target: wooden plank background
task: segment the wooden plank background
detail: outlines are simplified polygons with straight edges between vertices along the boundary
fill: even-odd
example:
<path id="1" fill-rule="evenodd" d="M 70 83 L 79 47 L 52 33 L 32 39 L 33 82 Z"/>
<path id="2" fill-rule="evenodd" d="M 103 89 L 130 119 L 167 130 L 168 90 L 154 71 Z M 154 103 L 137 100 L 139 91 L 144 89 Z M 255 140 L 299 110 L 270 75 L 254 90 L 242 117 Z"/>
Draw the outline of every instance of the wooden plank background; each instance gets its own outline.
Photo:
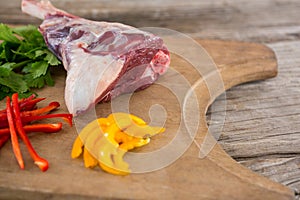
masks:
<path id="1" fill-rule="evenodd" d="M 222 114 L 226 113 L 226 121 L 219 142 L 228 153 L 239 162 L 252 170 L 289 187 L 295 191 L 295 197 L 299 200 L 300 182 L 300 105 L 299 101 L 300 95 L 300 19 L 300 0 L 223 0 L 201 1 L 187 0 L 183 1 L 175 0 L 154 0 L 150 1 L 128 0 L 119 1 L 115 0 L 52 0 L 54 5 L 71 13 L 94 20 L 117 21 L 139 27 L 145 27 L 152 26 L 169 28 L 183 32 L 197 38 L 204 38 L 246 41 L 264 43 L 274 50 L 278 59 L 279 69 L 278 77 L 270 80 L 241 85 L 230 90 L 226 94 L 227 105 L 225 110 L 219 109 L 212 114 Z M 0 22 L 12 24 L 39 24 L 40 21 L 20 13 L 20 0 L 0 0 Z M 215 109 L 221 104 L 222 96 L 214 103 Z M 209 123 L 218 123 L 218 121 L 212 121 Z M 208 118 L 212 115 L 209 111 Z"/>

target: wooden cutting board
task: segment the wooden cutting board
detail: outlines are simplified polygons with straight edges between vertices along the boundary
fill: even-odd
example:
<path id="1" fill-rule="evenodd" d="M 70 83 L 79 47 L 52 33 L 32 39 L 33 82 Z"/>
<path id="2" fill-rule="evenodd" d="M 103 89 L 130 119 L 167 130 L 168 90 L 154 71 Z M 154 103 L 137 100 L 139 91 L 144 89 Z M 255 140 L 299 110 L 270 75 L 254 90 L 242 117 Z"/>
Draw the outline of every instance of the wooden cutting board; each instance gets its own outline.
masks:
<path id="1" fill-rule="evenodd" d="M 198 145 L 208 141 L 214 143 L 215 139 L 209 133 L 205 115 L 208 107 L 223 90 L 209 90 L 205 82 L 200 82 L 195 89 L 199 103 L 199 128 L 195 137 L 195 141 L 180 158 L 170 165 L 159 170 L 147 173 L 133 174 L 124 177 L 107 174 L 97 167 L 93 170 L 84 168 L 82 159 L 71 159 L 70 154 L 73 142 L 77 134 L 76 127 L 70 128 L 66 124 L 61 132 L 54 134 L 48 134 L 38 133 L 29 135 L 32 143 L 38 153 L 49 161 L 50 167 L 48 171 L 43 173 L 33 164 L 23 143 L 20 148 L 24 151 L 25 170 L 20 170 L 13 155 L 9 142 L 0 150 L 0 199 L 15 199 L 19 198 L 38 199 L 83 199 L 87 197 L 94 199 L 236 199 L 293 199 L 293 192 L 284 186 L 269 180 L 247 169 L 236 162 L 217 144 L 212 149 L 204 158 L 199 158 L 199 150 Z M 260 44 L 227 41 L 205 40 L 197 40 L 207 50 L 215 62 L 224 82 L 224 90 L 242 83 L 274 77 L 277 73 L 277 64 L 275 55 L 269 48 Z M 130 100 L 130 112 L 135 114 L 149 121 L 148 111 L 152 105 L 158 104 L 164 107 L 167 113 L 166 132 L 153 138 L 149 145 L 139 149 L 137 152 L 145 152 L 158 149 L 169 143 L 174 137 L 180 121 L 180 107 L 171 91 L 157 84 L 143 91 L 135 93 Z M 51 101 L 58 101 L 62 103 L 61 109 L 56 112 L 67 112 L 64 102 L 64 83 L 66 74 L 63 69 L 57 68 L 54 72 L 56 83 L 55 87 L 50 87 L 37 91 L 41 97 L 47 97 L 47 101 L 39 105 L 45 105 Z M 191 84 L 200 79 L 192 68 L 188 67 L 189 63 L 173 54 L 171 66 L 182 74 Z M 111 112 L 111 103 L 98 104 L 96 108 L 98 116 L 105 117 Z M 170 76 L 169 72 L 161 78 L 166 79 Z M 5 107 L 2 101 L 0 107 Z M 192 112 L 189 117 L 194 117 Z"/>

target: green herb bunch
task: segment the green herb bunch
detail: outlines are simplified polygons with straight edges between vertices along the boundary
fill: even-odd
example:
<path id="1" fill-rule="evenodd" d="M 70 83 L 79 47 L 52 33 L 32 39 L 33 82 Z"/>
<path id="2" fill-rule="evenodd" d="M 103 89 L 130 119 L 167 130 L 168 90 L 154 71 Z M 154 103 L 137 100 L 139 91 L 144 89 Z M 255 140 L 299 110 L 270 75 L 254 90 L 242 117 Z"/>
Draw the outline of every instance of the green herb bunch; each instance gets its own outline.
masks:
<path id="1" fill-rule="evenodd" d="M 18 93 L 20 98 L 26 97 L 32 94 L 31 88 L 41 88 L 47 85 L 52 86 L 54 85 L 54 81 L 51 76 L 49 66 L 56 66 L 61 63 L 53 53 L 49 51 L 44 41 L 42 34 L 38 31 L 37 27 L 31 25 L 12 28 L 4 24 L 0 24 L 0 100 L 7 96 L 10 96 L 14 93 Z"/>

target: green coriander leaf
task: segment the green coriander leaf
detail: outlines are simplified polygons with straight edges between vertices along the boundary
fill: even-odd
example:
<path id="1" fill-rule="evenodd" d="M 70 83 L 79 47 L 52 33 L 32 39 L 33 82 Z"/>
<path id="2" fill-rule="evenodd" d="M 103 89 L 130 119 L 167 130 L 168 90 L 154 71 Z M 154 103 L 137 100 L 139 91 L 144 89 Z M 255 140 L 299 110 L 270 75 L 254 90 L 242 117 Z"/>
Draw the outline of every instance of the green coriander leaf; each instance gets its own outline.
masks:
<path id="1" fill-rule="evenodd" d="M 46 50 L 36 50 L 35 53 L 35 58 L 36 58 L 46 53 Z"/>
<path id="2" fill-rule="evenodd" d="M 1 73 L 0 77 L 8 77 L 11 72 L 11 70 L 4 68 L 3 69 L 0 65 L 0 75 Z"/>
<path id="3" fill-rule="evenodd" d="M 4 99 L 6 96 L 10 96 L 13 94 L 11 92 L 7 92 L 3 91 L 1 87 L 0 88 L 0 99 Z M 1 85 L 0 84 L 0 86 L 1 86 Z"/>
<path id="4" fill-rule="evenodd" d="M 17 92 L 21 96 L 31 95 L 30 88 L 40 88 L 46 85 L 52 86 L 54 85 L 54 81 L 51 76 L 49 66 L 54 66 L 61 63 L 51 51 L 49 51 L 42 35 L 35 26 L 32 25 L 12 28 L 4 24 L 0 24 L 0 100 L 7 95 Z"/>
<path id="5" fill-rule="evenodd" d="M 0 99 L 2 99 L 6 97 L 7 96 L 11 96 L 13 92 L 12 92 L 10 88 L 4 85 L 1 85 L 0 83 Z"/>
<path id="6" fill-rule="evenodd" d="M 10 93 L 11 91 L 9 87 L 2 85 L 0 85 L 0 90 L 6 93 Z"/>
<path id="7" fill-rule="evenodd" d="M 41 88 L 45 86 L 45 84 L 50 85 L 48 86 L 52 86 L 54 85 L 54 81 L 51 76 L 50 72 L 49 68 L 44 76 L 39 76 L 41 77 L 34 78 L 32 74 L 26 74 L 25 76 L 25 80 L 28 86 L 30 87 Z"/>
<path id="8" fill-rule="evenodd" d="M 1 61 L 3 59 L 5 59 L 5 50 L 4 50 L 0 52 L 0 57 Z"/>
<path id="9" fill-rule="evenodd" d="M 1 23 L 0 26 L 0 40 L 6 41 L 7 42 L 19 44 L 21 41 L 14 35 L 12 30 L 6 25 Z"/>
<path id="10" fill-rule="evenodd" d="M 11 97 L 14 92 L 7 87 L 2 85 L 0 85 L 0 99 L 4 99 L 6 96 L 10 96 Z M 29 92 L 21 93 L 19 94 L 19 98 L 26 98 L 30 96 L 33 92 L 27 91 Z"/>
<path id="11" fill-rule="evenodd" d="M 31 72 L 34 79 L 46 74 L 48 67 L 48 63 L 44 61 L 37 61 L 39 62 L 32 63 L 30 71 Z"/>
<path id="12" fill-rule="evenodd" d="M 4 63 L 4 64 L 0 66 L 2 68 L 4 68 L 12 70 L 13 68 L 12 67 L 17 63 Z"/>
<path id="13" fill-rule="evenodd" d="M 15 69 L 21 69 L 29 63 L 32 61 L 30 60 L 25 60 L 14 64 L 12 67 L 13 71 Z"/>
<path id="14" fill-rule="evenodd" d="M 0 55 L 0 59 L 2 59 L 6 61 L 7 62 L 13 62 L 14 60 L 15 55 L 13 55 L 15 54 L 11 51 L 17 48 L 18 46 L 18 45 L 5 41 L 1 43 L 2 51 Z"/>
<path id="15" fill-rule="evenodd" d="M 31 63 L 27 64 L 24 68 L 23 66 L 22 73 L 26 74 L 29 73 L 30 73 L 31 67 Z"/>
<path id="16" fill-rule="evenodd" d="M 46 54 L 48 55 L 43 59 L 48 62 L 48 64 L 52 65 L 50 66 L 55 66 L 61 64 L 61 63 L 53 53 L 48 50 L 47 50 Z"/>
<path id="17" fill-rule="evenodd" d="M 46 47 L 42 34 L 38 31 L 37 27 L 36 27 L 32 25 L 27 25 L 29 26 L 24 26 L 13 28 L 12 31 L 20 36 L 24 38 L 24 41 L 31 44 L 35 46 L 42 47 Z"/>
<path id="18" fill-rule="evenodd" d="M 19 55 L 33 60 L 37 58 L 38 56 L 36 55 L 36 51 L 42 51 L 39 49 L 41 49 L 40 47 L 36 47 L 36 48 L 29 46 L 25 43 L 22 43 L 16 51 L 13 50 L 11 51 L 17 55 Z"/>
<path id="19" fill-rule="evenodd" d="M 22 78 L 22 75 L 17 74 L 13 72 L 12 72 L 6 77 L 0 77 L 0 84 L 10 88 L 13 92 L 22 93 L 23 93 L 29 90 L 29 89 L 26 83 Z"/>
<path id="20" fill-rule="evenodd" d="M 35 48 L 34 46 L 26 42 L 22 42 L 19 46 L 17 50 L 16 48 L 16 53 L 17 51 L 19 55 L 21 55 L 31 51 Z M 25 54 L 24 56 L 26 56 Z"/>
<path id="21" fill-rule="evenodd" d="M 5 77 L 9 76 L 12 70 L 12 66 L 16 64 L 14 63 L 6 63 L 0 66 L 0 77 Z"/>
<path id="22" fill-rule="evenodd" d="M 33 92 L 29 91 L 28 92 L 22 93 L 21 93 L 18 95 L 20 99 L 22 98 L 26 98 L 33 94 Z"/>
<path id="23" fill-rule="evenodd" d="M 5 59 L 5 54 L 4 43 L 3 45 L 4 42 L 1 43 L 0 41 L 0 60 Z"/>
<path id="24" fill-rule="evenodd" d="M 29 38 L 31 36 L 32 32 L 33 32 L 37 31 L 37 27 L 36 27 L 32 25 L 26 25 L 28 26 L 23 26 L 12 28 L 12 31 L 20 36 L 22 36 L 24 38 Z"/>
<path id="25" fill-rule="evenodd" d="M 44 76 L 36 77 L 38 78 L 33 78 L 32 74 L 28 74 L 26 75 L 25 76 L 25 80 L 27 84 L 29 87 L 40 88 L 44 87 L 45 83 Z"/>
<path id="26" fill-rule="evenodd" d="M 12 52 L 16 55 L 14 56 L 19 56 L 32 58 L 32 56 L 30 57 L 27 55 L 25 54 L 28 52 L 24 52 L 17 50 L 11 50 L 11 52 Z"/>
<path id="27" fill-rule="evenodd" d="M 48 70 L 45 76 L 44 76 L 46 84 L 50 86 L 54 86 L 55 83 L 51 76 L 49 68 Z"/>

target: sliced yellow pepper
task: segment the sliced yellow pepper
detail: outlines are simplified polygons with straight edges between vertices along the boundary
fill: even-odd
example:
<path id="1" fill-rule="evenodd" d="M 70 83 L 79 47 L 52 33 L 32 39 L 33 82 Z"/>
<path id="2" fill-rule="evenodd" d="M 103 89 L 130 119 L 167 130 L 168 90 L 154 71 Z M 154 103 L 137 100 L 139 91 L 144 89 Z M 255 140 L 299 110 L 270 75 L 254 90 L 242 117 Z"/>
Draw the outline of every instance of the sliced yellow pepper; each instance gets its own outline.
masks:
<path id="1" fill-rule="evenodd" d="M 128 150 L 143 146 L 150 142 L 150 137 L 156 134 L 164 132 L 166 130 L 161 127 L 152 127 L 147 125 L 145 121 L 140 118 L 130 114 L 124 113 L 114 113 L 105 118 L 100 118 L 93 121 L 83 128 L 79 135 L 74 142 L 71 155 L 72 158 L 78 158 L 83 152 L 83 156 L 85 167 L 92 168 L 98 164 L 105 171 L 112 174 L 121 175 L 126 175 L 130 173 L 129 166 L 123 159 L 123 157 Z"/>
<path id="2" fill-rule="evenodd" d="M 85 148 L 84 148 L 83 152 L 83 156 L 85 167 L 90 168 L 94 168 L 96 165 L 97 167 L 98 161 L 95 157 L 91 155 L 89 151 Z"/>
<path id="3" fill-rule="evenodd" d="M 107 127 L 112 123 L 106 118 L 100 118 L 98 119 L 97 120 L 99 124 L 102 128 Z"/>
<path id="4" fill-rule="evenodd" d="M 71 156 L 72 158 L 76 158 L 80 156 L 81 155 L 83 150 L 82 151 L 83 147 L 83 144 L 79 136 L 78 136 L 75 140 L 73 144 L 73 146 Z"/>
<path id="5" fill-rule="evenodd" d="M 118 125 L 114 123 L 112 124 L 108 127 L 105 130 L 104 136 L 108 139 L 109 143 L 110 141 L 116 148 L 120 145 L 115 141 L 115 134 L 120 130 L 118 126 L 116 126 Z"/>
<path id="6" fill-rule="evenodd" d="M 131 150 L 135 148 L 136 147 L 140 147 L 145 145 L 149 143 L 150 142 L 150 138 L 144 139 L 136 139 L 136 138 L 130 141 L 131 142 L 121 144 L 120 147 L 122 149 L 127 150 Z"/>
<path id="7" fill-rule="evenodd" d="M 140 125 L 132 124 L 132 125 L 127 128 L 126 127 L 125 133 L 132 136 L 140 138 L 148 138 L 154 136 L 156 134 L 161 133 L 165 131 L 165 129 L 161 127 L 153 127 L 146 125 Z"/>

